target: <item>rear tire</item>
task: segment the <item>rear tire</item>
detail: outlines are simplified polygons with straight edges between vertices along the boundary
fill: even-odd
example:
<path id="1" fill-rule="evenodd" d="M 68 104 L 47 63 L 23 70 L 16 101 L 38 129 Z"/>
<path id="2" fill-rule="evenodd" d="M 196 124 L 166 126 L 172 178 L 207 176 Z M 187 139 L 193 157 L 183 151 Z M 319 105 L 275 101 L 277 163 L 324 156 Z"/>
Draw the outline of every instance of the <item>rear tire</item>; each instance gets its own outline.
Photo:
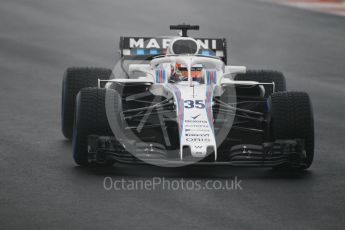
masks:
<path id="1" fill-rule="evenodd" d="M 83 88 L 78 94 L 76 100 L 76 105 L 75 122 L 73 134 L 73 156 L 75 161 L 78 165 L 85 166 L 89 165 L 88 154 L 88 135 L 96 135 L 113 136 L 113 133 L 110 127 L 107 116 L 105 107 L 106 97 L 115 97 L 113 110 L 120 111 L 121 101 L 120 95 L 115 91 L 111 89 L 99 88 Z M 118 112 L 114 114 L 118 116 L 118 119 L 120 119 L 120 113 Z"/>
<path id="2" fill-rule="evenodd" d="M 268 100 L 268 102 L 271 112 L 271 127 L 273 139 L 277 140 L 278 139 L 282 140 L 287 139 L 304 139 L 306 158 L 299 169 L 306 169 L 310 167 L 313 161 L 314 155 L 314 124 L 312 106 L 310 99 L 307 93 L 301 92 L 278 92 L 272 94 Z M 274 168 L 281 169 L 291 169 L 290 166 L 283 165 Z"/>
<path id="3" fill-rule="evenodd" d="M 242 74 L 238 74 L 235 76 L 235 80 L 248 81 L 255 81 L 263 83 L 270 83 L 274 82 L 275 84 L 275 92 L 286 91 L 286 82 L 285 77 L 282 73 L 278 71 L 268 70 L 248 70 L 246 73 Z M 265 90 L 265 94 L 264 97 L 267 98 L 273 93 L 271 85 L 264 85 Z"/>
<path id="4" fill-rule="evenodd" d="M 104 80 L 108 80 L 110 77 L 112 72 L 110 69 L 100 68 L 78 68 L 74 67 L 72 68 L 68 68 L 64 74 L 62 90 L 62 107 L 61 112 L 62 126 L 62 130 L 63 134 L 66 138 L 71 139 L 73 134 L 74 111 L 75 109 L 75 100 L 78 93 L 82 88 L 91 87 L 97 87 L 98 83 L 98 79 Z"/>

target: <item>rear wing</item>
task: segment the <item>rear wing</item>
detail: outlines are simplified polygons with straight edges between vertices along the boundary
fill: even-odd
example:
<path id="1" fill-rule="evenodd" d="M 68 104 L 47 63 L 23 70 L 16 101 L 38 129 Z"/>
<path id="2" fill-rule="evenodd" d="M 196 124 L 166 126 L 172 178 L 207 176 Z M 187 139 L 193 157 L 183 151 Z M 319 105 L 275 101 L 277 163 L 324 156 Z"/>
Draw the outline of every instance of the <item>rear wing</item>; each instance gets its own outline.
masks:
<path id="1" fill-rule="evenodd" d="M 177 37 L 120 37 L 120 51 L 121 57 L 124 57 L 126 59 L 140 60 L 144 60 L 152 58 L 153 56 L 166 54 L 168 48 L 172 39 Z M 198 54 L 208 56 L 214 56 L 219 57 L 227 65 L 227 45 L 225 37 L 221 39 L 203 38 L 194 38 L 200 43 L 200 50 Z"/>

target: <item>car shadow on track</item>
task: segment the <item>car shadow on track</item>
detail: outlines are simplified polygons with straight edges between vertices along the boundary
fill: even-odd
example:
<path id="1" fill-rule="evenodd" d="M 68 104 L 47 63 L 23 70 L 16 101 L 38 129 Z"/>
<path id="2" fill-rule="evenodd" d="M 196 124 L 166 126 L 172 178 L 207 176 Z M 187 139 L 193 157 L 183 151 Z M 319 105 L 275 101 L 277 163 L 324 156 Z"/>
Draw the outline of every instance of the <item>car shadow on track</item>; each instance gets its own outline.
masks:
<path id="1" fill-rule="evenodd" d="M 200 178 L 204 179 L 209 178 L 227 179 L 237 177 L 245 179 L 283 179 L 288 180 L 311 179 L 313 176 L 313 172 L 308 170 L 304 171 L 299 171 L 293 172 L 273 170 L 269 168 L 257 168 L 239 167 L 207 165 L 209 166 L 201 165 L 195 165 L 171 168 L 167 168 L 149 165 L 138 165 L 116 164 L 111 167 L 83 167 L 77 166 L 73 168 L 79 172 L 77 173 L 98 175 L 103 177 L 105 176 L 143 178 L 155 177 L 178 178 L 188 178 L 193 179 Z"/>

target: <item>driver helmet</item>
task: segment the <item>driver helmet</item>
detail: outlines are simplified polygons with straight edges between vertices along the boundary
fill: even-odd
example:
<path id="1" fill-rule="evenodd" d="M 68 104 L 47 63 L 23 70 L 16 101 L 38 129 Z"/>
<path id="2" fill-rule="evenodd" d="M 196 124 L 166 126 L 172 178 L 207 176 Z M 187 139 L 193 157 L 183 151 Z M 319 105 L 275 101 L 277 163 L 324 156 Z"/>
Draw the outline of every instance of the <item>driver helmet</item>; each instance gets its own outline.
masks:
<path id="1" fill-rule="evenodd" d="M 187 67 L 182 65 L 183 64 L 176 63 L 172 65 L 171 66 L 171 75 L 174 79 L 176 81 L 187 81 L 188 79 L 188 71 Z M 203 69 L 202 65 L 196 65 L 191 68 L 191 74 L 192 80 L 201 83 L 203 79 L 203 73 L 202 69 Z"/>

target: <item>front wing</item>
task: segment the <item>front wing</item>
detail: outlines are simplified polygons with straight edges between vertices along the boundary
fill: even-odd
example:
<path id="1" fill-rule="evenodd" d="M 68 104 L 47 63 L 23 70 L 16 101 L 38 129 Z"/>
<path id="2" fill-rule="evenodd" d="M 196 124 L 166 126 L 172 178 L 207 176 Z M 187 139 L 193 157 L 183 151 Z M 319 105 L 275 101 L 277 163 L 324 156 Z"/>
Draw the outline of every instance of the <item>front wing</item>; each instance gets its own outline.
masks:
<path id="1" fill-rule="evenodd" d="M 296 139 L 292 140 L 277 140 L 274 142 L 265 142 L 260 145 L 246 144 L 242 144 L 233 146 L 229 149 L 218 154 L 222 154 L 221 160 L 216 160 L 212 157 L 207 157 L 192 164 L 210 164 L 223 165 L 242 166 L 265 167 L 280 166 L 278 165 L 288 164 L 296 167 L 300 166 L 306 157 L 306 154 L 304 150 L 304 141 L 300 139 Z M 90 135 L 88 139 L 89 146 L 88 148 L 89 160 L 100 163 L 110 160 L 114 160 L 121 163 L 140 164 L 145 164 L 149 163 L 158 164 L 156 163 L 164 164 L 185 165 L 190 159 L 181 159 L 178 157 L 170 157 L 166 150 L 162 146 L 158 146 L 148 143 L 138 143 L 128 142 L 128 145 L 136 146 L 137 156 L 127 151 L 126 146 L 122 141 L 121 145 L 114 137 L 104 136 Z M 145 158 L 145 162 L 141 160 Z"/>

